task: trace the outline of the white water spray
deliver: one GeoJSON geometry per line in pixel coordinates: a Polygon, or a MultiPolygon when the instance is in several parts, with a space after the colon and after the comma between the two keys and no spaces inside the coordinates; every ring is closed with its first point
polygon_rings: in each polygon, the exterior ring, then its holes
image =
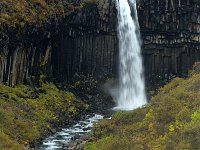
{"type": "Polygon", "coordinates": [[[130,2],[127,1],[129,0],[116,0],[117,7],[118,11],[118,26],[119,48],[119,59],[120,57],[119,64],[119,95],[116,99],[117,103],[117,107],[114,109],[127,110],[132,110],[139,107],[143,106],[146,102],[145,86],[144,82],[143,73],[143,67],[142,62],[140,42],[140,37],[136,34],[139,30],[139,26],[137,14],[136,4],[135,0],[130,0],[130,2]],[[134,10],[134,14],[135,18],[132,18],[131,12],[131,8],[135,9],[134,10]]]}

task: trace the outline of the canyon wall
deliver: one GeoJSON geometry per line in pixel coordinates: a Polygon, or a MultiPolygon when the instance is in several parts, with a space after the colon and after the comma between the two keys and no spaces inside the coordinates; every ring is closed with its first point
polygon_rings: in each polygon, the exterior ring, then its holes
{"type": "Polygon", "coordinates": [[[196,0],[138,0],[138,9],[139,19],[141,30],[143,42],[143,50],[145,66],[146,74],[146,78],[158,78],[162,79],[171,75],[179,75],[183,76],[187,75],[188,71],[194,63],[196,61],[200,60],[200,1],[196,0]]]}
{"type": "Polygon", "coordinates": [[[103,1],[99,0],[97,5],[92,3],[91,6],[84,9],[80,12],[70,18],[67,24],[62,25],[62,32],[57,39],[58,46],[54,53],[53,58],[55,60],[54,73],[58,80],[63,81],[68,81],[76,74],[91,75],[95,77],[109,75],[116,71],[116,64],[118,49],[118,44],[116,32],[116,27],[117,21],[115,8],[111,0],[103,1]]]}
{"type": "Polygon", "coordinates": [[[91,75],[96,77],[111,74],[116,70],[117,47],[116,24],[116,12],[111,0],[102,1],[98,0],[97,3],[80,1],[79,0],[70,2],[66,1],[62,1],[65,7],[65,14],[62,18],[55,15],[44,23],[41,27],[26,26],[22,31],[18,28],[5,26],[0,32],[0,82],[4,82],[11,86],[24,82],[36,81],[35,84],[38,84],[37,81],[46,78],[46,80],[58,82],[69,82],[75,74],[91,75]]]}
{"type": "MultiPolygon", "coordinates": [[[[97,0],[97,4],[89,3],[83,7],[78,11],[73,11],[74,7],[66,5],[66,9],[70,9],[71,12],[66,14],[63,18],[53,17],[46,24],[39,28],[27,27],[22,33],[18,32],[13,28],[5,28],[0,33],[0,82],[5,82],[12,86],[25,81],[30,78],[39,80],[41,76],[45,76],[47,80],[59,82],[70,81],[74,75],[78,74],[91,75],[96,77],[117,74],[118,42],[116,29],[117,25],[117,14],[114,3],[110,0],[97,0]]],[[[148,82],[166,78],[172,75],[178,75],[185,76],[195,61],[200,60],[200,2],[196,0],[138,0],[137,4],[139,20],[143,42],[142,52],[144,57],[145,70],[146,78],[148,82]]]]}
{"type": "Polygon", "coordinates": [[[50,24],[45,27],[39,28],[37,30],[34,28],[28,28],[26,32],[20,33],[14,29],[5,29],[0,35],[0,82],[4,82],[11,86],[17,85],[15,84],[19,83],[26,82],[26,79],[31,78],[35,78],[39,80],[41,74],[46,74],[51,75],[51,55],[52,51],[51,38],[51,34],[55,33],[57,29],[53,28],[54,25],[52,21],[52,26],[50,24]],[[49,29],[47,28],[51,28],[51,30],[49,29]]]}
{"type": "MultiPolygon", "coordinates": [[[[143,42],[142,52],[143,54],[146,78],[148,82],[152,81],[152,82],[171,78],[173,75],[178,76],[186,76],[194,63],[200,59],[200,2],[196,0],[181,0],[177,1],[173,0],[138,0],[137,5],[139,20],[141,31],[141,35],[143,42]]],[[[64,36],[61,41],[62,45],[59,49],[58,61],[59,67],[57,65],[60,75],[68,74],[67,75],[69,79],[76,72],[93,75],[102,75],[108,73],[117,73],[117,68],[116,70],[118,55],[118,45],[116,29],[117,25],[117,13],[114,4],[111,0],[102,0],[100,5],[98,2],[98,13],[96,12],[95,5],[74,17],[70,23],[69,30],[65,33],[72,32],[74,36],[64,36]],[[103,17],[100,15],[104,13],[103,17]]]]}

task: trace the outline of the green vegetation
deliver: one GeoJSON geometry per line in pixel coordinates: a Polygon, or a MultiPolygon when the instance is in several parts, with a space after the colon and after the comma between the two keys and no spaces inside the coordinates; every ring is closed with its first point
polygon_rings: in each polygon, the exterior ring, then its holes
{"type": "Polygon", "coordinates": [[[53,0],[47,1],[43,0],[2,0],[0,2],[1,11],[0,9],[0,26],[4,25],[11,27],[22,27],[22,28],[26,25],[32,25],[39,26],[46,21],[46,20],[54,15],[62,16],[64,12],[62,1],[53,0]]]}
{"type": "MultiPolygon", "coordinates": [[[[63,17],[65,14],[64,10],[63,1],[61,0],[48,0],[50,1],[42,0],[0,0],[0,27],[6,26],[14,28],[23,28],[28,25],[31,26],[35,26],[37,27],[43,25],[43,23],[47,22],[47,20],[51,18],[55,18],[56,15],[59,19],[59,17],[63,17]]],[[[98,2],[95,0],[81,0],[80,5],[76,6],[68,0],[67,4],[69,5],[67,9],[71,11],[78,10],[76,9],[84,8],[93,4],[95,4],[98,2]]]]}
{"type": "Polygon", "coordinates": [[[87,94],[92,95],[98,94],[99,90],[100,89],[98,89],[100,85],[100,80],[99,82],[95,79],[92,77],[88,77],[83,75],[79,75],[81,76],[77,77],[77,79],[73,79],[75,80],[70,84],[68,88],[71,90],[69,91],[73,91],[73,93],[79,92],[76,94],[78,95],[83,95],[87,94]]]}
{"type": "Polygon", "coordinates": [[[80,4],[80,8],[82,9],[90,6],[97,3],[97,0],[82,0],[80,4]]]}
{"type": "Polygon", "coordinates": [[[131,112],[119,112],[115,114],[111,120],[104,120],[97,124],[93,132],[93,141],[88,143],[85,147],[85,150],[143,150],[141,149],[150,150],[165,150],[174,149],[181,150],[185,149],[190,150],[196,150],[200,148],[200,76],[199,71],[191,71],[190,75],[187,79],[177,78],[172,81],[168,84],[161,88],[159,90],[157,95],[153,97],[151,103],[146,106],[142,108],[137,109],[131,112]]]}
{"type": "Polygon", "coordinates": [[[46,131],[51,131],[54,125],[65,124],[87,110],[88,105],[82,102],[76,98],[76,96],[69,92],[64,91],[60,91],[55,85],[51,84],[43,84],[42,87],[38,88],[39,93],[36,98],[32,99],[32,90],[28,87],[24,85],[19,85],[14,88],[12,88],[2,84],[0,84],[0,150],[21,150],[25,147],[23,146],[34,142],[41,138],[46,131]]]}

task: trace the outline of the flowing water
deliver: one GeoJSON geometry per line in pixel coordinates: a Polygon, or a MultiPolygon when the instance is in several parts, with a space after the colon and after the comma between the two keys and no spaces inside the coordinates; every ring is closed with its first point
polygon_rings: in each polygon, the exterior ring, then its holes
{"type": "Polygon", "coordinates": [[[98,114],[95,114],[91,115],[87,115],[85,119],[80,121],[76,124],[75,124],[68,128],[64,128],[60,131],[51,136],[46,138],[43,142],[39,149],[40,150],[64,150],[68,144],[74,140],[78,140],[79,139],[87,133],[91,131],[91,127],[92,128],[94,123],[104,118],[103,117],[103,116],[98,114]]]}
{"type": "Polygon", "coordinates": [[[116,0],[116,4],[118,12],[118,27],[119,49],[119,84],[118,93],[119,95],[115,98],[117,102],[117,107],[114,109],[127,110],[131,110],[146,104],[146,100],[145,87],[143,73],[143,69],[141,53],[141,47],[140,43],[141,43],[139,32],[139,26],[137,14],[136,4],[136,0],[116,0]]]}
{"type": "MultiPolygon", "coordinates": [[[[146,103],[145,86],[144,85],[143,70],[141,53],[140,42],[140,36],[137,34],[139,30],[139,26],[138,22],[136,6],[135,0],[130,0],[128,3],[128,0],[116,0],[117,7],[118,11],[118,18],[119,22],[118,25],[119,47],[120,50],[119,55],[120,59],[119,64],[120,64],[119,69],[119,82],[118,95],[115,94],[115,98],[117,101],[117,107],[114,109],[127,110],[131,110],[141,106],[146,103]],[[133,14],[131,14],[131,9],[133,9],[133,14]]],[[[94,123],[103,118],[103,116],[95,114],[92,116],[90,115],[86,116],[86,120],[80,121],[76,124],[68,128],[64,128],[59,132],[45,139],[42,144],[40,148],[42,150],[60,150],[65,149],[64,147],[68,144],[74,140],[75,136],[82,136],[89,132],[94,123]]]]}

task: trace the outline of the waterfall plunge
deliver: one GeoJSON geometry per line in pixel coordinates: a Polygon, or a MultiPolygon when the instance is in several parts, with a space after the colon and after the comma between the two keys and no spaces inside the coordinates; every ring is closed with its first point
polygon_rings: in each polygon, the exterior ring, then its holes
{"type": "Polygon", "coordinates": [[[130,3],[128,3],[128,0],[116,0],[117,7],[118,11],[118,26],[119,48],[119,86],[118,93],[120,95],[115,98],[117,102],[117,107],[115,107],[115,109],[124,110],[131,110],[140,107],[146,103],[145,84],[144,86],[143,70],[142,59],[141,54],[140,39],[137,33],[139,30],[139,26],[136,7],[136,3],[135,0],[130,0],[130,3]],[[133,7],[134,11],[135,18],[133,20],[131,13],[131,7],[132,9],[133,7]]]}

